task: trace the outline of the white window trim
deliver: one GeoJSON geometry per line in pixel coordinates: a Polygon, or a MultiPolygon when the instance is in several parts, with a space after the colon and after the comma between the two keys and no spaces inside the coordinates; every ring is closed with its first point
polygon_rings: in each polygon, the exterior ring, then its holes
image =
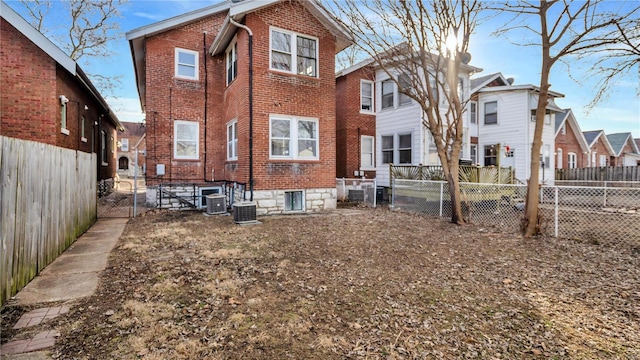
{"type": "Polygon", "coordinates": [[[363,170],[375,170],[375,136],[361,135],[361,140],[360,138],[361,143],[360,152],[361,152],[360,157],[360,169],[363,170]],[[368,140],[371,141],[371,163],[367,165],[363,164],[363,160],[362,156],[363,152],[363,146],[364,140],[368,140]]]}
{"type": "Polygon", "coordinates": [[[102,130],[101,130],[100,134],[101,146],[101,154],[100,152],[101,164],[103,166],[108,166],[108,162],[103,161],[108,160],[107,153],[108,148],[107,147],[107,138],[106,131],[102,130]]]}
{"type": "Polygon", "coordinates": [[[238,151],[237,147],[238,141],[238,136],[237,119],[235,119],[226,124],[227,133],[227,160],[233,161],[238,159],[238,151]],[[233,128],[235,136],[236,136],[235,139],[230,139],[229,136],[229,128],[233,128]],[[229,147],[229,145],[231,145],[233,149],[234,154],[230,154],[229,147]]]}
{"type": "Polygon", "coordinates": [[[470,123],[473,124],[477,124],[478,122],[478,102],[476,101],[470,101],[469,109],[470,123]],[[472,105],[475,105],[475,119],[473,115],[473,114],[472,110],[471,112],[472,105]]]}
{"type": "MultiPolygon", "coordinates": [[[[174,65],[174,76],[177,78],[189,80],[199,80],[199,53],[196,51],[179,48],[175,48],[174,65]],[[195,59],[195,64],[193,65],[195,68],[195,75],[194,77],[179,75],[179,60],[178,62],[180,52],[193,54],[195,59]]],[[[192,66],[191,64],[183,64],[185,65],[192,66]]]]}
{"type": "Polygon", "coordinates": [[[472,163],[473,164],[478,164],[478,144],[470,144],[470,153],[472,152],[471,149],[475,149],[475,156],[471,156],[471,153],[470,155],[472,163]]]}
{"type": "Polygon", "coordinates": [[[69,135],[69,131],[67,127],[67,103],[62,103],[61,108],[61,133],[66,134],[64,135],[69,135]]]}
{"type": "Polygon", "coordinates": [[[500,113],[497,100],[493,100],[489,101],[486,101],[482,103],[483,113],[483,119],[482,117],[483,122],[482,126],[489,126],[498,125],[499,123],[499,113],[500,113]],[[487,124],[486,121],[486,116],[487,114],[486,109],[486,105],[490,103],[495,103],[496,105],[496,113],[495,111],[496,117],[496,122],[487,124]]]}
{"type": "Polygon", "coordinates": [[[375,84],[373,81],[361,79],[360,82],[360,113],[369,114],[375,114],[375,84]],[[371,110],[366,110],[362,109],[363,102],[362,99],[363,99],[362,90],[363,84],[367,84],[371,86],[371,110]]]}
{"type": "Polygon", "coordinates": [[[384,111],[394,109],[396,108],[396,105],[397,91],[395,82],[391,79],[385,79],[380,81],[379,80],[380,88],[379,86],[380,102],[380,111],[384,111]],[[387,107],[383,107],[384,103],[383,98],[385,94],[384,91],[384,83],[387,82],[391,83],[392,87],[391,96],[392,94],[392,103],[391,105],[387,107]]]}
{"type": "Polygon", "coordinates": [[[605,167],[607,166],[606,161],[607,163],[607,156],[602,154],[601,153],[598,157],[598,163],[599,167],[605,167]]]}
{"type": "Polygon", "coordinates": [[[567,168],[571,169],[573,168],[577,168],[577,154],[572,152],[569,152],[567,155],[567,168]],[[573,161],[571,161],[572,159],[573,157],[573,161]]]}
{"type": "Polygon", "coordinates": [[[395,154],[396,140],[396,136],[393,134],[386,134],[380,136],[380,150],[381,148],[380,158],[381,164],[395,164],[395,154]],[[384,148],[384,140],[382,139],[386,137],[391,137],[393,142],[393,143],[391,148],[384,148]],[[391,162],[384,162],[384,152],[387,151],[391,151],[391,153],[392,157],[391,162]]]}
{"type": "Polygon", "coordinates": [[[318,118],[301,117],[286,115],[271,114],[269,117],[269,159],[276,160],[280,159],[283,160],[290,160],[315,161],[320,159],[320,143],[319,139],[320,135],[319,122],[318,118]],[[315,143],[316,141],[316,156],[312,157],[298,157],[298,127],[297,125],[299,121],[306,121],[315,122],[316,136],[315,143]],[[289,150],[289,155],[272,155],[272,120],[288,120],[290,125],[289,150]]]}
{"type": "Polygon", "coordinates": [[[179,120],[175,120],[173,130],[173,158],[181,160],[199,160],[199,148],[200,142],[199,127],[199,122],[191,121],[179,120]],[[196,137],[195,141],[196,145],[195,156],[186,156],[177,154],[177,143],[179,139],[177,137],[177,129],[178,125],[188,125],[196,127],[196,137]]]}
{"type": "Polygon", "coordinates": [[[129,150],[129,145],[128,138],[122,138],[120,142],[121,142],[121,151],[124,152],[128,152],[129,150]]]}
{"type": "Polygon", "coordinates": [[[237,51],[237,37],[234,37],[231,43],[228,47],[225,53],[225,71],[226,85],[228,85],[232,82],[237,78],[237,62],[238,58],[237,51]],[[235,74],[231,80],[229,80],[228,71],[229,73],[229,56],[232,56],[232,60],[231,64],[235,68],[231,70],[235,74]]]}
{"type": "Polygon", "coordinates": [[[413,164],[414,158],[413,153],[414,137],[412,132],[405,132],[401,133],[396,134],[397,142],[393,145],[396,145],[394,150],[397,154],[397,162],[400,166],[401,165],[413,164]],[[401,163],[400,160],[400,151],[407,151],[405,150],[409,150],[411,155],[411,161],[407,163],[401,163]],[[409,135],[411,140],[409,148],[401,148],[400,145],[400,137],[403,136],[407,136],[405,135],[409,135]]]}
{"type": "MultiPolygon", "coordinates": [[[[295,32],[272,26],[269,26],[269,70],[290,74],[304,76],[312,78],[319,78],[320,67],[319,50],[319,38],[309,35],[295,32]],[[272,34],[274,30],[291,36],[291,70],[289,71],[281,69],[272,68],[272,56],[273,52],[272,43],[272,34]],[[297,38],[298,36],[316,41],[316,52],[315,56],[316,62],[315,76],[311,76],[303,74],[298,74],[297,67],[297,38]]],[[[274,50],[279,52],[279,50],[274,50]]]]}
{"type": "Polygon", "coordinates": [[[558,148],[556,152],[557,153],[557,157],[556,161],[557,161],[556,165],[558,169],[562,169],[564,164],[563,159],[563,150],[562,148],[558,148]]]}

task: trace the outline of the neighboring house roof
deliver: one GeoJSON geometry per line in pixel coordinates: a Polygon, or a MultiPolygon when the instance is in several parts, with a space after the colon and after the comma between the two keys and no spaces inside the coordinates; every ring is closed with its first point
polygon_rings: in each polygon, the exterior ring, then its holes
{"type": "Polygon", "coordinates": [[[24,19],[3,1],[0,1],[0,16],[26,37],[46,54],[52,58],[58,64],[72,75],[75,76],[88,92],[103,106],[105,111],[109,113],[107,118],[110,118],[117,129],[123,131],[124,129],[113,111],[91,82],[88,77],[82,70],[78,64],[45,36],[33,27],[24,19]]]}
{"type": "Polygon", "coordinates": [[[634,155],[639,153],[639,152],[637,147],[630,132],[624,133],[617,133],[605,135],[611,145],[613,150],[613,154],[617,157],[621,155],[624,147],[627,142],[629,142],[633,150],[634,155]]]}
{"type": "Polygon", "coordinates": [[[499,72],[472,79],[471,80],[471,92],[472,94],[476,92],[480,89],[495,81],[505,86],[511,85],[508,78],[507,80],[503,75],[499,72]]]}
{"type": "MultiPolygon", "coordinates": [[[[232,0],[222,2],[145,26],[131,30],[126,33],[126,38],[129,42],[134,64],[134,70],[141,104],[144,110],[145,104],[146,83],[144,62],[145,53],[144,44],[146,38],[175,28],[211,15],[228,12],[221,28],[208,51],[213,55],[223,52],[235,33],[237,27],[233,22],[240,22],[246,14],[277,3],[284,0],[250,0],[238,1],[232,0]]],[[[337,23],[315,2],[303,0],[299,2],[328,29],[336,36],[336,53],[351,45],[350,37],[344,28],[337,23]]]]}
{"type": "Polygon", "coordinates": [[[133,136],[141,136],[146,133],[146,129],[143,123],[137,122],[122,122],[123,127],[125,128],[124,133],[125,134],[120,135],[120,137],[133,136]]]}
{"type": "Polygon", "coordinates": [[[583,134],[585,138],[590,150],[600,137],[603,141],[605,145],[605,146],[611,155],[614,155],[615,153],[606,135],[605,135],[603,130],[596,130],[594,131],[584,131],[583,134]]]}
{"type": "Polygon", "coordinates": [[[635,140],[634,138],[634,141],[636,145],[636,147],[639,151],[640,154],[640,138],[636,138],[635,140]]]}
{"type": "Polygon", "coordinates": [[[577,140],[583,152],[589,152],[589,145],[585,137],[582,132],[578,123],[571,109],[564,109],[562,112],[555,114],[555,136],[557,137],[563,124],[570,124],[571,129],[577,140]]]}

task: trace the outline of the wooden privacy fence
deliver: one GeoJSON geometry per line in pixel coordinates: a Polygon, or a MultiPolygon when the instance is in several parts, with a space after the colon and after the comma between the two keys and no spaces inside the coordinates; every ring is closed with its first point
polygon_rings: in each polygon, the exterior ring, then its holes
{"type": "Polygon", "coordinates": [[[614,167],[592,167],[584,168],[562,169],[556,169],[555,180],[571,180],[594,181],[640,181],[640,166],[618,166],[614,167]]]}
{"type": "Polygon", "coordinates": [[[0,305],[14,295],[69,246],[96,221],[96,178],[97,158],[95,154],[89,154],[35,142],[4,137],[0,135],[0,235],[2,243],[0,259],[0,305]]]}

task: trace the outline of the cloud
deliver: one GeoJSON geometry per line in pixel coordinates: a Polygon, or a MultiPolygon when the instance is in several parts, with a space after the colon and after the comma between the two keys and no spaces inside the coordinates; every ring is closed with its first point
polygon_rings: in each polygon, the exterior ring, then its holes
{"type": "Polygon", "coordinates": [[[134,12],[133,15],[139,17],[148,19],[156,21],[160,20],[163,18],[158,14],[154,14],[143,12],[134,12]]]}
{"type": "Polygon", "coordinates": [[[121,122],[141,122],[145,119],[145,115],[141,111],[139,99],[135,98],[121,98],[107,97],[106,100],[111,108],[115,113],[118,118],[121,122]]]}

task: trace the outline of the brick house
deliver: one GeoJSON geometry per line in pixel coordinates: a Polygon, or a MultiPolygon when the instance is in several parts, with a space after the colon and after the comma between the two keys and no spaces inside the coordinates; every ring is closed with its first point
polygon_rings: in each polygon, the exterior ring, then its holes
{"type": "Polygon", "coordinates": [[[136,149],[138,152],[137,160],[138,162],[138,175],[143,177],[146,167],[145,159],[146,147],[146,128],[143,123],[133,122],[121,122],[124,128],[123,132],[118,134],[117,142],[118,148],[117,154],[118,172],[121,178],[124,176],[134,177],[136,161],[136,149]]]}
{"type": "Polygon", "coordinates": [[[70,149],[97,154],[97,180],[113,179],[116,172],[116,131],[123,129],[118,119],[78,64],[3,2],[0,2],[1,33],[0,38],[0,82],[2,86],[0,93],[0,135],[39,142],[70,149]]]}
{"type": "Polygon", "coordinates": [[[165,204],[159,198],[166,190],[199,192],[193,198],[202,198],[203,190],[216,186],[219,180],[244,184],[247,199],[256,201],[258,214],[310,211],[334,208],[336,204],[336,132],[334,63],[336,54],[350,44],[343,30],[312,1],[245,0],[225,2],[129,31],[126,36],[131,48],[141,105],[146,114],[147,134],[147,203],[152,206],[186,206],[185,202],[165,204]]]}
{"type": "Polygon", "coordinates": [[[630,132],[621,133],[607,134],[606,137],[610,144],[613,151],[613,155],[611,158],[611,166],[637,166],[640,162],[640,152],[630,132]]]}
{"type": "Polygon", "coordinates": [[[375,147],[376,125],[376,118],[374,104],[375,90],[375,72],[374,67],[368,64],[363,66],[358,65],[339,71],[336,76],[336,177],[341,178],[363,177],[371,179],[376,177],[375,147]]]}
{"type": "Polygon", "coordinates": [[[589,152],[590,152],[589,146],[571,109],[564,109],[564,112],[555,114],[555,148],[556,162],[555,169],[572,168],[579,168],[586,167],[589,152]]]}
{"type": "Polygon", "coordinates": [[[589,147],[589,151],[583,154],[584,158],[583,163],[583,167],[604,167],[612,165],[615,161],[615,153],[603,130],[596,130],[592,131],[584,131],[583,134],[589,147]]]}

